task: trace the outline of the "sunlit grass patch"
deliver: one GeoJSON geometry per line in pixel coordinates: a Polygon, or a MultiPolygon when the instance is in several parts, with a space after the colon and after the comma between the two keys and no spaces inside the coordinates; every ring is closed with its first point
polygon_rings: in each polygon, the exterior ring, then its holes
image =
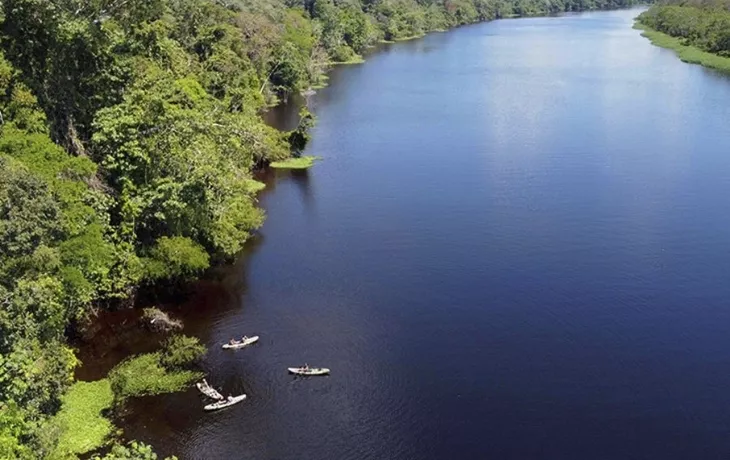
{"type": "Polygon", "coordinates": [[[266,188],[266,184],[262,182],[252,179],[250,179],[246,181],[246,185],[249,191],[253,193],[256,193],[261,191],[265,189],[266,188]]]}
{"type": "Polygon", "coordinates": [[[109,374],[109,378],[113,392],[118,401],[122,401],[128,397],[169,393],[183,390],[195,380],[202,378],[203,373],[187,370],[173,370],[167,369],[160,363],[160,353],[149,353],[132,357],[117,365],[109,374]]]}
{"type": "Polygon", "coordinates": [[[394,42],[398,42],[409,41],[417,39],[422,38],[426,35],[424,34],[418,34],[409,36],[402,37],[398,37],[393,39],[394,42]]]}
{"type": "Polygon", "coordinates": [[[322,89],[328,86],[328,84],[329,76],[324,74],[319,76],[317,83],[312,86],[311,89],[315,90],[320,89],[322,89]]]}
{"type": "Polygon", "coordinates": [[[70,389],[63,398],[61,411],[55,416],[55,421],[62,429],[57,450],[59,457],[70,454],[82,454],[93,450],[103,445],[114,430],[112,423],[102,415],[102,411],[111,407],[114,399],[110,381],[106,379],[90,382],[77,381],[70,389]]]}
{"type": "Polygon", "coordinates": [[[304,156],[300,157],[291,158],[281,161],[271,162],[270,167],[277,169],[306,169],[312,166],[316,160],[318,160],[321,158],[314,156],[304,156]]]}

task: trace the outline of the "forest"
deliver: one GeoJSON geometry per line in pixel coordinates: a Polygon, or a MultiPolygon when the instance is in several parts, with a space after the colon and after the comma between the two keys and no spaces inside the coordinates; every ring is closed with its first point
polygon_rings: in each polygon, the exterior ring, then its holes
{"type": "MultiPolygon", "coordinates": [[[[261,112],[290,96],[322,85],[327,67],[334,63],[353,61],[378,42],[400,40],[459,25],[501,18],[630,6],[631,0],[230,0],[3,0],[0,9],[0,329],[0,459],[73,458],[95,446],[77,447],[69,439],[87,406],[99,405],[99,411],[132,395],[160,392],[156,382],[132,381],[132,371],[169,377],[170,388],[181,386],[196,374],[185,366],[204,352],[193,338],[175,337],[161,351],[122,364],[110,374],[109,383],[83,386],[74,383],[74,371],[80,364],[67,340],[70,334],[90,323],[99,310],[133,307],[139,287],[184,282],[199,275],[211,265],[232,259],[264,220],[264,212],[257,206],[256,193],[260,188],[251,173],[273,162],[301,154],[309,121],[293,132],[280,132],[263,123],[261,112]],[[186,357],[168,351],[182,342],[186,357]]],[[[157,458],[148,445],[114,445],[104,459],[157,458]]],[[[727,52],[730,40],[692,31],[692,40],[706,40],[706,47],[727,52]]]]}
{"type": "Polygon", "coordinates": [[[692,0],[690,1],[672,1],[657,3],[638,17],[640,23],[656,31],[681,39],[682,44],[692,46],[709,53],[730,59],[730,3],[726,0],[692,0]]]}

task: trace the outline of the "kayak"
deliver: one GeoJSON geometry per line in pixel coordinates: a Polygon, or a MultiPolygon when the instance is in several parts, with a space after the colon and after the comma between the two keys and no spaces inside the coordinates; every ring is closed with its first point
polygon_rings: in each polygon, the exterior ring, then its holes
{"type": "Polygon", "coordinates": [[[209,385],[207,381],[203,380],[203,382],[196,383],[196,387],[200,390],[199,391],[210,398],[220,400],[225,398],[217,391],[209,385]]]}
{"type": "Polygon", "coordinates": [[[209,411],[218,410],[227,407],[231,406],[246,399],[246,395],[244,394],[238,396],[232,397],[204,406],[204,410],[209,411]]]}
{"type": "Polygon", "coordinates": [[[241,341],[239,341],[233,344],[227,343],[223,344],[222,347],[224,349],[236,349],[245,347],[254,343],[258,341],[259,340],[259,336],[252,336],[254,337],[249,337],[245,340],[241,341]]]}
{"type": "Polygon", "coordinates": [[[288,371],[294,374],[306,376],[311,376],[326,375],[330,373],[330,369],[326,368],[311,368],[305,369],[297,367],[295,368],[288,368],[288,371]]]}

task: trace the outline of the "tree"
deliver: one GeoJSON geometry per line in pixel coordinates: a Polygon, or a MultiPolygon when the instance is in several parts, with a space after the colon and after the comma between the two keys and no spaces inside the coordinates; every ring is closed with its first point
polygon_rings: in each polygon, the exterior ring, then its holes
{"type": "MultiPolygon", "coordinates": [[[[96,460],[157,460],[158,458],[157,454],[153,451],[151,446],[135,441],[133,441],[125,446],[120,444],[115,444],[109,453],[102,457],[98,456],[92,457],[96,460]]],[[[166,457],[165,460],[177,460],[177,457],[166,457]]]]}
{"type": "Polygon", "coordinates": [[[175,369],[187,366],[201,358],[206,352],[205,346],[201,345],[197,338],[181,335],[175,335],[166,340],[164,344],[160,359],[161,363],[168,369],[175,369]]]}
{"type": "Polygon", "coordinates": [[[32,449],[27,445],[22,442],[29,437],[29,426],[23,416],[23,413],[15,402],[11,402],[4,404],[0,404],[0,458],[6,459],[31,460],[35,459],[32,449]]]}
{"type": "Polygon", "coordinates": [[[29,255],[41,242],[54,240],[58,237],[61,230],[59,221],[60,209],[59,203],[54,199],[45,183],[34,176],[20,164],[0,155],[0,250],[5,258],[16,258],[29,255]]]}

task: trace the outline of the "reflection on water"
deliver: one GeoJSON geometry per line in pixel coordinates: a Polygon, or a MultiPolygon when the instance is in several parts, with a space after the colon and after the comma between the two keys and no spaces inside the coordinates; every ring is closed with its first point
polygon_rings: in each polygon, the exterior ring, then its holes
{"type": "MultiPolygon", "coordinates": [[[[254,245],[208,289],[200,289],[174,312],[185,319],[185,332],[196,335],[210,347],[204,363],[209,382],[229,393],[247,392],[247,402],[214,414],[205,414],[196,391],[136,401],[122,420],[127,434],[185,459],[419,459],[471,458],[648,459],[724,458],[730,450],[730,372],[727,300],[730,296],[730,234],[728,230],[730,83],[725,78],[679,61],[672,53],[652,46],[630,27],[637,10],[492,22],[380,48],[364,65],[335,67],[328,86],[309,101],[319,120],[307,153],[325,158],[308,172],[268,172],[261,176],[269,186],[260,196],[269,216],[254,245]],[[293,379],[285,368],[305,363],[332,368],[330,378],[293,379]],[[219,349],[222,342],[243,334],[262,336],[257,346],[233,352],[219,349]]],[[[293,122],[297,110],[269,112],[282,127],[293,122]]]]}

